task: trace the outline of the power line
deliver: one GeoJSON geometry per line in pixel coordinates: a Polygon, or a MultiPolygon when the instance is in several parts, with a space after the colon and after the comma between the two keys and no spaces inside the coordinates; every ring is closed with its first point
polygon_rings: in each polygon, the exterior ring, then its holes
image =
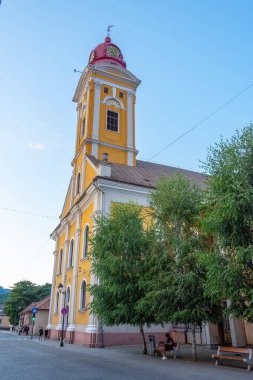
{"type": "Polygon", "coordinates": [[[161,153],[166,150],[178,141],[207,120],[213,116],[229,104],[233,101],[239,97],[248,90],[252,87],[253,87],[253,83],[252,83],[241,91],[235,95],[219,107],[215,110],[202,119],[192,127],[182,134],[175,139],[159,151],[148,159],[147,161],[151,161],[153,159],[161,153]]]}
{"type": "Polygon", "coordinates": [[[59,218],[43,215],[39,214],[30,212],[29,211],[13,209],[5,207],[0,206],[0,209],[7,211],[10,211],[18,213],[26,214],[34,216],[41,217],[49,219],[57,219],[59,218]]]}
{"type": "Polygon", "coordinates": [[[29,264],[44,248],[49,242],[52,239],[48,238],[38,250],[39,251],[36,251],[34,255],[33,255],[29,258],[27,260],[24,264],[25,265],[29,264]]]}

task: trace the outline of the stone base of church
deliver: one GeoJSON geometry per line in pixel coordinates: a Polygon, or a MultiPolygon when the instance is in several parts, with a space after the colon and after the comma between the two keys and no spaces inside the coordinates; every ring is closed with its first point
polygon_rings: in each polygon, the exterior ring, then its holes
{"type": "MultiPolygon", "coordinates": [[[[64,334],[66,343],[75,344],[90,348],[95,348],[110,347],[121,346],[142,345],[141,336],[139,332],[128,333],[130,332],[116,332],[92,333],[80,331],[66,331],[66,334],[64,334]]],[[[159,332],[147,331],[145,335],[147,346],[149,342],[149,335],[155,336],[156,344],[160,341],[165,341],[165,332],[159,332]]],[[[50,339],[55,340],[59,340],[61,335],[61,331],[52,329],[50,332],[50,339]]]]}

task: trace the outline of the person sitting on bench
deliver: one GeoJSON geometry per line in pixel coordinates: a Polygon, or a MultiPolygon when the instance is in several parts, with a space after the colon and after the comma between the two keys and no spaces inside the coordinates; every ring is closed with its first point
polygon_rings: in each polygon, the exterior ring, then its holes
{"type": "Polygon", "coordinates": [[[169,333],[165,333],[167,334],[165,335],[167,339],[166,340],[165,347],[165,351],[173,351],[174,343],[173,339],[169,333]]]}

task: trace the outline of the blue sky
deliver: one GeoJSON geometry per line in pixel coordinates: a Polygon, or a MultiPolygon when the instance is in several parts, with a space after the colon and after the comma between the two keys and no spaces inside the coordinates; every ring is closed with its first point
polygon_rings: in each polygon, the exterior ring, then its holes
{"type": "MultiPolygon", "coordinates": [[[[0,207],[15,209],[55,217],[56,219],[43,218],[0,209],[0,285],[9,287],[16,281],[28,279],[37,283],[51,281],[53,244],[48,237],[57,223],[57,218],[61,211],[71,173],[70,163],[74,153],[76,122],[75,106],[72,99],[79,77],[72,69],[83,70],[87,63],[90,51],[105,38],[107,25],[115,24],[111,34],[112,39],[122,50],[128,69],[142,80],[137,96],[136,111],[136,143],[140,159],[148,159],[203,118],[253,82],[252,68],[253,54],[252,44],[253,38],[252,20],[253,4],[252,0],[187,0],[160,0],[115,2],[98,0],[94,2],[77,0],[12,1],[3,0],[0,9],[0,127],[1,169],[0,207]]],[[[178,142],[156,157],[154,161],[199,171],[199,160],[205,160],[207,146],[219,140],[221,135],[228,137],[237,129],[253,120],[253,87],[237,99],[178,142]]]]}

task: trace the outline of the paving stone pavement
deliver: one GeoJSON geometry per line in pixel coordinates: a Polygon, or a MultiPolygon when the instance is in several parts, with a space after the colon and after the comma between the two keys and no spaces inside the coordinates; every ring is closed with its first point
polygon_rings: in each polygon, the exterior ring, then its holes
{"type": "Polygon", "coordinates": [[[39,341],[36,337],[32,340],[28,337],[18,336],[18,335],[0,331],[0,380],[63,380],[67,379],[76,380],[82,379],[93,380],[126,380],[130,379],[139,380],[181,380],[185,379],[190,380],[218,380],[222,379],[229,380],[240,380],[252,378],[253,373],[241,368],[237,368],[230,366],[215,367],[211,357],[212,350],[202,348],[198,350],[200,360],[196,363],[191,361],[191,347],[186,345],[181,348],[180,356],[177,360],[170,359],[163,361],[159,358],[150,357],[149,355],[142,355],[140,347],[132,347],[101,349],[90,349],[74,345],[65,344],[63,348],[59,347],[59,342],[53,341],[39,341]]]}

